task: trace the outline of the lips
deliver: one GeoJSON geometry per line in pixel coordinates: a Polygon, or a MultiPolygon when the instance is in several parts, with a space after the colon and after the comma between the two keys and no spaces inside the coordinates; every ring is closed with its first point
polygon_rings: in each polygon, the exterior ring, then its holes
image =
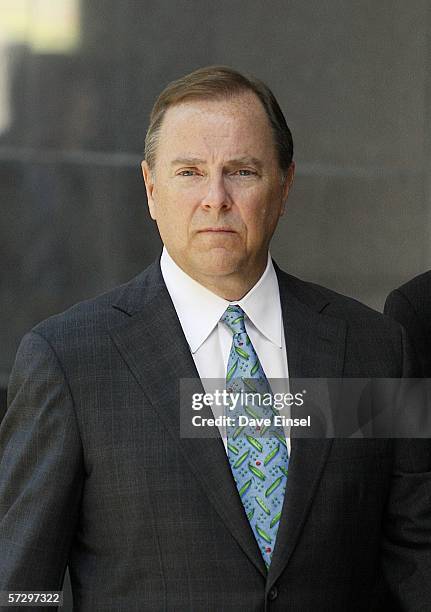
{"type": "Polygon", "coordinates": [[[199,233],[203,232],[222,233],[237,233],[232,228],[228,227],[212,227],[208,228],[205,228],[201,230],[199,230],[199,233]]]}

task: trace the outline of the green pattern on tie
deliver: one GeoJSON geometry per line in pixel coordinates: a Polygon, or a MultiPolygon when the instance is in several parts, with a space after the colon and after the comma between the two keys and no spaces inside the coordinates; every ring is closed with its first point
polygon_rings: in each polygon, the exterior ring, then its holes
{"type": "MultiPolygon", "coordinates": [[[[283,429],[273,424],[269,427],[238,426],[227,428],[227,445],[229,462],[238,491],[251,527],[266,565],[270,565],[280,520],[288,472],[288,457],[286,441],[283,429]],[[266,436],[262,435],[267,428],[266,436]]],[[[221,320],[234,334],[227,367],[226,382],[228,392],[236,393],[247,392],[271,393],[270,387],[257,355],[245,328],[244,313],[240,306],[228,306],[221,320]]],[[[240,405],[239,412],[252,418],[272,418],[273,412],[272,407],[240,405]]]]}

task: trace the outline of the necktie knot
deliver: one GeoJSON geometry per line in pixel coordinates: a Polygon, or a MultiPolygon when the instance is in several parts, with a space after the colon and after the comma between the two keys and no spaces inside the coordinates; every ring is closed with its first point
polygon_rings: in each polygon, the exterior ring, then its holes
{"type": "Polygon", "coordinates": [[[226,310],[220,319],[231,331],[233,335],[241,333],[246,333],[245,325],[244,320],[245,314],[242,308],[238,305],[230,305],[226,310]]]}

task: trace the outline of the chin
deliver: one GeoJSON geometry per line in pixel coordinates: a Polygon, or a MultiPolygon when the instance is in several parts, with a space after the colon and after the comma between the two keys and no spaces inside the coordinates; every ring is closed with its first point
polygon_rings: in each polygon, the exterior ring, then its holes
{"type": "Polygon", "coordinates": [[[239,258],[231,255],[233,253],[227,253],[225,249],[212,249],[211,252],[200,254],[194,261],[194,269],[203,275],[219,276],[220,277],[229,275],[237,271],[239,266],[239,258]]]}

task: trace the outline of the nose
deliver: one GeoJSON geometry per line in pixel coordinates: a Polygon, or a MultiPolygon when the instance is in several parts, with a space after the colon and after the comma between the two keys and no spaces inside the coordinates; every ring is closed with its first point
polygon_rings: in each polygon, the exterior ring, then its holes
{"type": "Polygon", "coordinates": [[[207,189],[201,203],[204,208],[220,209],[229,207],[231,203],[229,194],[226,187],[223,175],[217,175],[208,178],[207,189]]]}

